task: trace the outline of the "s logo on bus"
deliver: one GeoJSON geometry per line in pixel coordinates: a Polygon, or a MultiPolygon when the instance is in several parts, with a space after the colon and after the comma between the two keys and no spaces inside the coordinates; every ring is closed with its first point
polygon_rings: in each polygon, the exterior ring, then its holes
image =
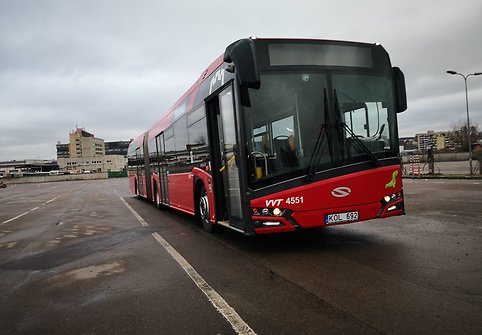
{"type": "Polygon", "coordinates": [[[352,190],[348,187],[337,187],[331,191],[331,195],[334,197],[339,198],[345,197],[351,194],[352,190]]]}

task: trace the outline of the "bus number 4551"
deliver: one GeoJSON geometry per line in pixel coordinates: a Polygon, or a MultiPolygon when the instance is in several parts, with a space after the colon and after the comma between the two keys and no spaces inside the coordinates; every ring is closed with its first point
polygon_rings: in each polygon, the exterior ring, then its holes
{"type": "Polygon", "coordinates": [[[296,197],[290,197],[285,200],[286,204],[302,204],[304,201],[303,196],[298,196],[296,197]]]}
{"type": "Polygon", "coordinates": [[[301,204],[305,201],[304,200],[303,196],[299,196],[295,197],[291,197],[284,199],[273,199],[267,200],[265,201],[266,207],[275,206],[277,207],[281,205],[283,202],[287,204],[301,204]]]}

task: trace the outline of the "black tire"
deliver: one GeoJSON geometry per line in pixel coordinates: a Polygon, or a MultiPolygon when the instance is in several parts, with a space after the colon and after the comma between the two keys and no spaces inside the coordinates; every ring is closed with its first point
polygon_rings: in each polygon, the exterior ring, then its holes
{"type": "Polygon", "coordinates": [[[161,208],[160,197],[159,193],[156,188],[154,191],[154,199],[156,208],[159,209],[161,208]]]}
{"type": "Polygon", "coordinates": [[[212,233],[215,227],[210,221],[209,199],[204,185],[203,184],[199,193],[198,202],[197,204],[198,208],[198,213],[199,219],[202,225],[204,230],[209,233],[212,233]]]}

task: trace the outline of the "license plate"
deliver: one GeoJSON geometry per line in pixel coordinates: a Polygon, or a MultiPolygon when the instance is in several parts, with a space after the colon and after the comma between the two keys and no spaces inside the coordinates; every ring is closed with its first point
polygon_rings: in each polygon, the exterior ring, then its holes
{"type": "Polygon", "coordinates": [[[353,211],[351,212],[339,213],[326,215],[325,220],[325,224],[331,224],[347,222],[357,221],[359,216],[357,211],[353,211]]]}

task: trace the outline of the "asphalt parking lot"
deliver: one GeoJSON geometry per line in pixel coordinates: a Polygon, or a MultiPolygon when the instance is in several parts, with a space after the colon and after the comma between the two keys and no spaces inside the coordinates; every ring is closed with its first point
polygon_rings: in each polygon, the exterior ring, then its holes
{"type": "Polygon", "coordinates": [[[60,333],[89,334],[105,333],[170,334],[347,334],[452,333],[481,334],[482,327],[482,180],[404,180],[407,216],[289,234],[248,237],[223,229],[214,234],[206,234],[189,216],[169,210],[160,212],[152,205],[129,194],[126,179],[110,180],[13,185],[0,190],[0,270],[1,288],[0,322],[4,333],[60,333]]]}

